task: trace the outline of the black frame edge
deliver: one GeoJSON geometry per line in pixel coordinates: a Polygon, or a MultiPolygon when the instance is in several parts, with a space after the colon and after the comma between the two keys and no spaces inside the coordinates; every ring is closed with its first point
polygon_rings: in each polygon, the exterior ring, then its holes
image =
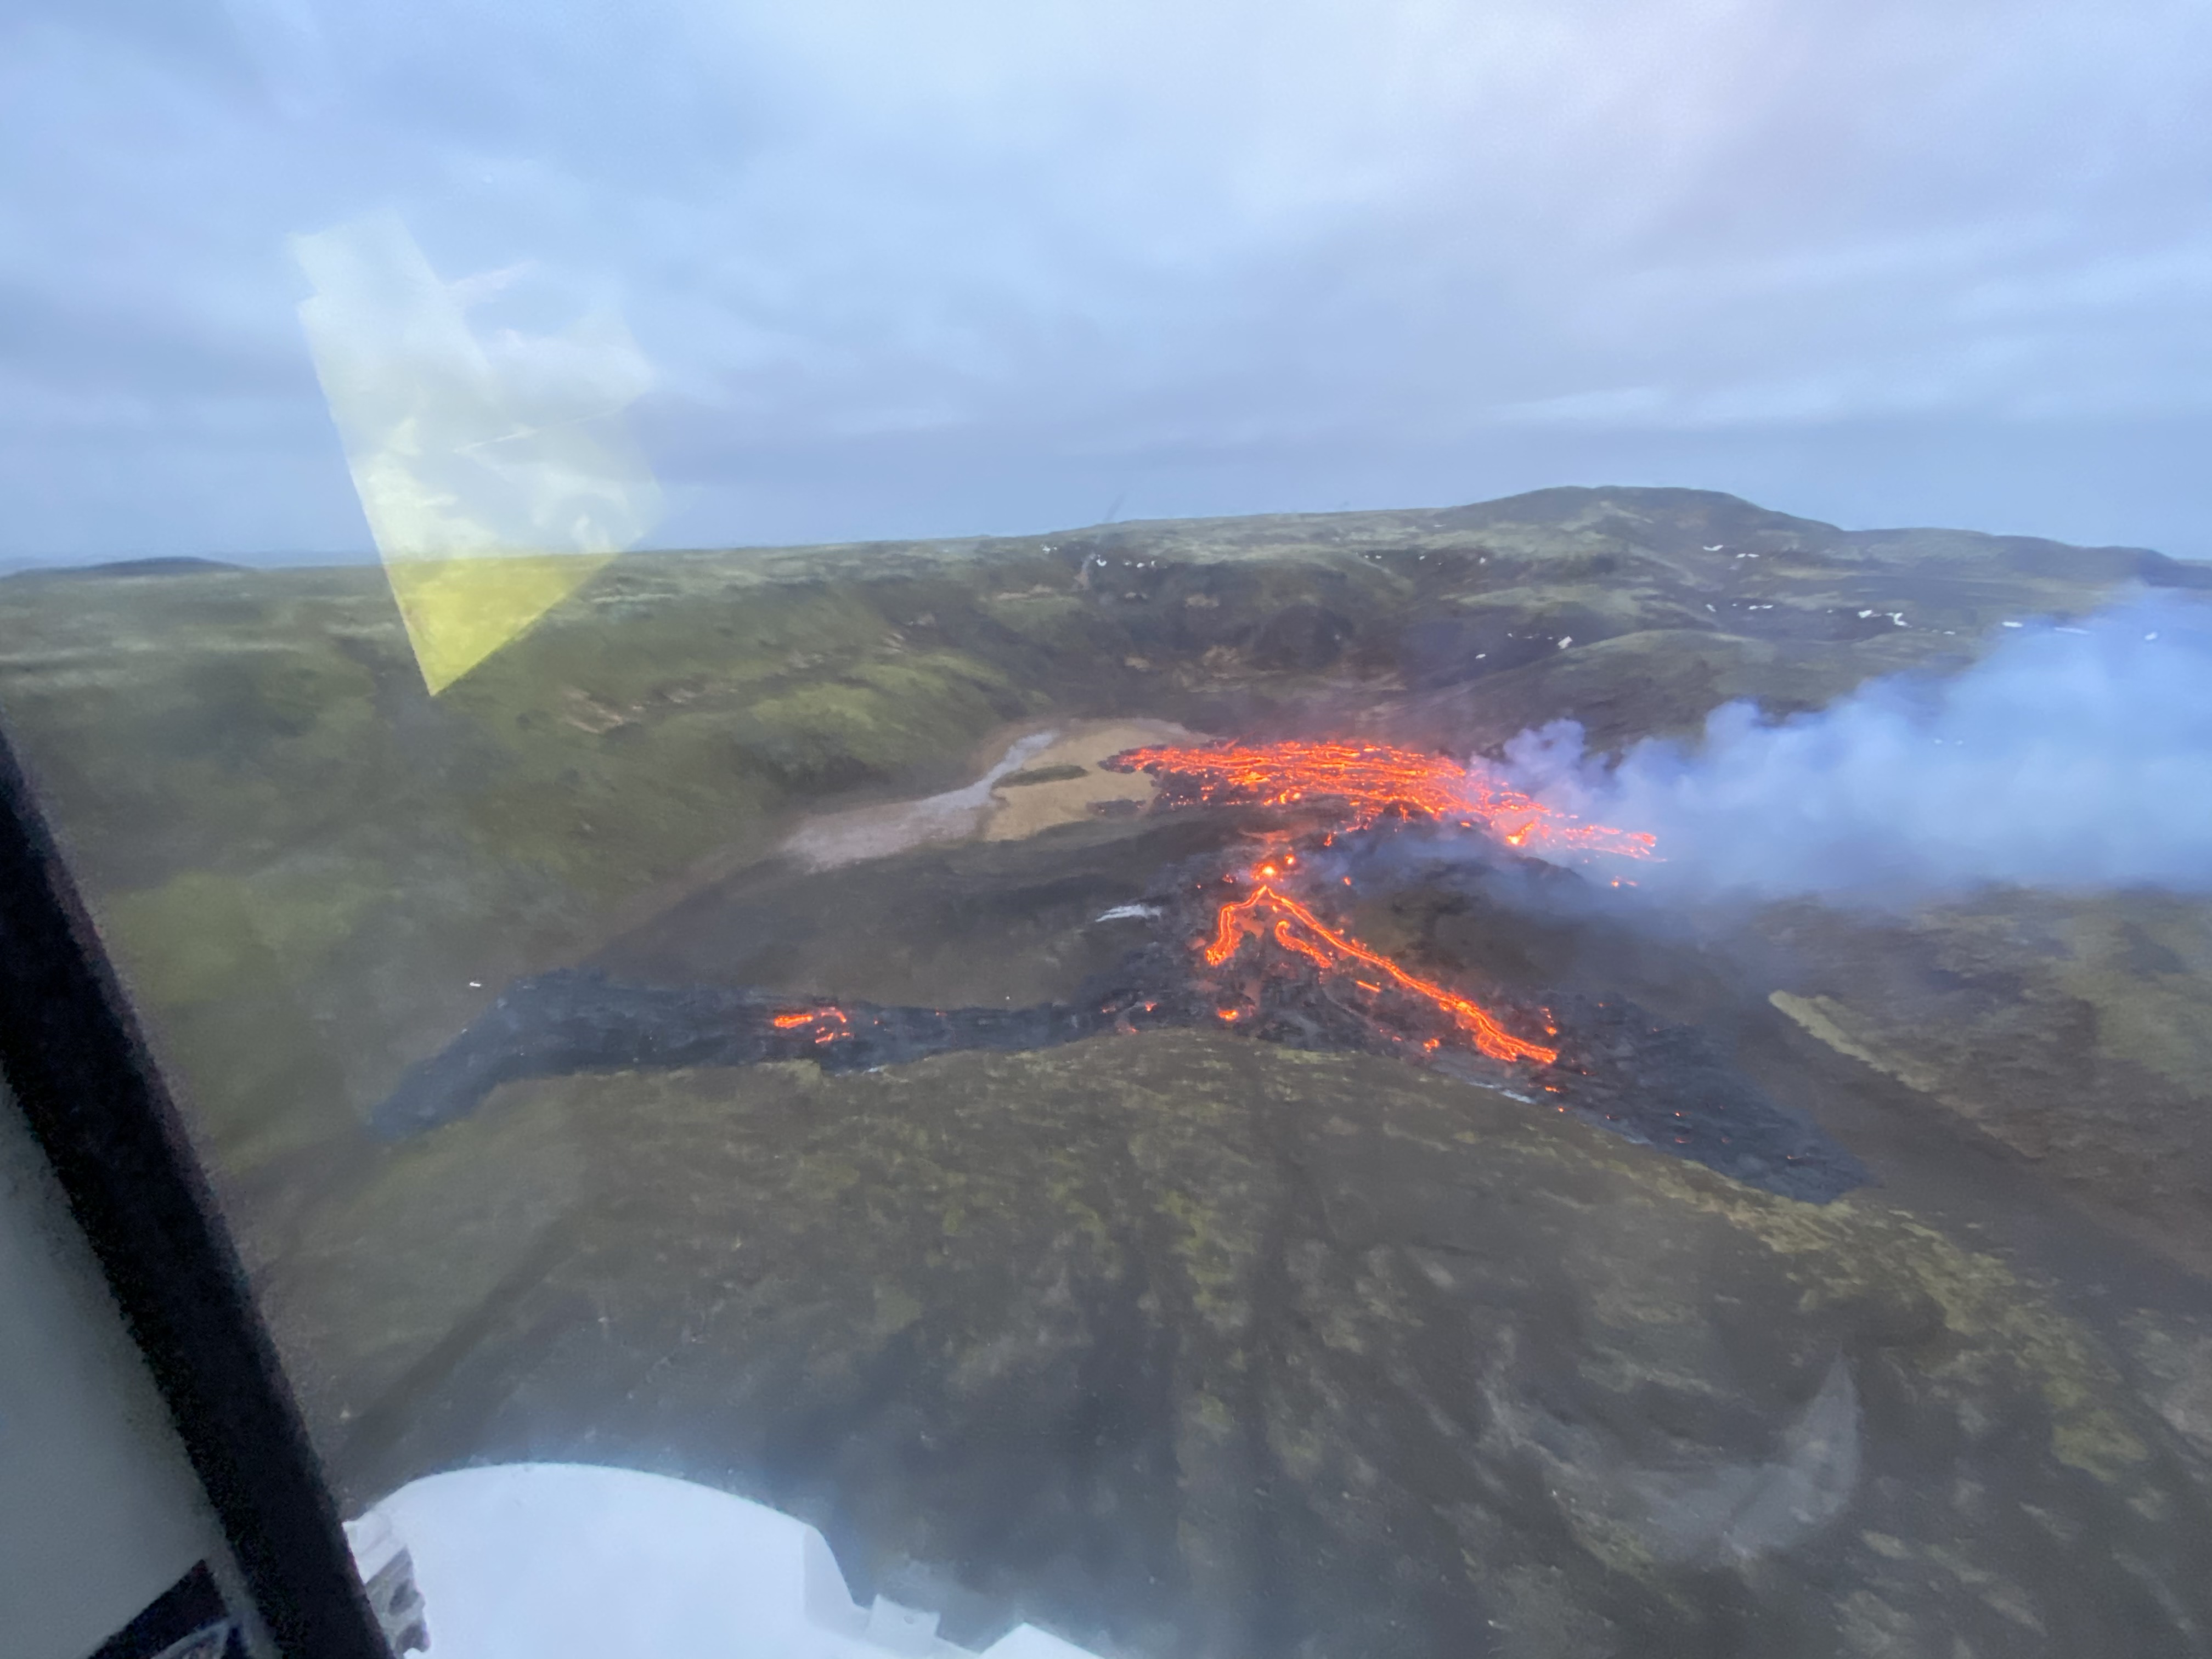
{"type": "Polygon", "coordinates": [[[228,1542],[261,1621],[283,1659],[391,1659],[352,1563],[334,1502],[204,1171],[12,744],[0,731],[0,1067],[51,1164],[155,1379],[228,1542]]]}

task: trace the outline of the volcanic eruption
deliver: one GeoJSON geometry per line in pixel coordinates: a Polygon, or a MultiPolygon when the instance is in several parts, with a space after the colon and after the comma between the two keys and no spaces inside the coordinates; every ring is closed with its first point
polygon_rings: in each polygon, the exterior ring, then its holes
{"type": "Polygon", "coordinates": [[[1361,852],[1402,832],[1473,837],[1516,862],[1541,853],[1548,864],[1655,857],[1652,836],[1577,820],[1530,797],[1477,763],[1373,743],[1288,741],[1139,747],[1103,763],[1157,780],[1156,811],[1219,811],[1230,846],[1162,868],[1142,903],[1122,910],[1150,919],[1152,937],[1065,1000],[1008,1007],[913,1007],[718,986],[624,984],[591,969],[562,969],[516,981],[446,1049],[412,1067],[373,1117],[381,1133],[410,1134],[467,1112],[503,1080],[589,1070],[736,1065],[807,1060],[832,1073],[872,1069],[966,1048],[1018,1051],[1163,1028],[1208,1028],[1308,1050],[1389,1054],[1583,1118],[1615,1133],[1791,1196],[1824,1201],[1866,1179],[1863,1169],[1807,1122],[1769,1101],[1719,1057],[1696,1029],[1662,1022],[1626,1001],[1494,989],[1482,1000],[1419,971],[1358,938],[1336,909],[1361,852]]]}
{"type": "Polygon", "coordinates": [[[1148,772],[1158,779],[1166,804],[1214,803],[1290,806],[1308,805],[1335,813],[1340,821],[1332,833],[1370,827],[1387,820],[1431,820],[1485,831],[1508,847],[1527,851],[1595,852],[1638,858],[1651,856],[1656,842],[1650,835],[1580,822],[1541,803],[1477,763],[1463,766],[1446,756],[1376,744],[1291,740],[1263,744],[1159,745],[1127,750],[1105,763],[1113,770],[1148,772]]]}
{"type": "MultiPolygon", "coordinates": [[[[1421,1048],[1432,1054],[1449,1041],[1465,1042],[1495,1061],[1553,1064],[1559,1048],[1510,1030],[1490,1009],[1406,969],[1328,922],[1291,890],[1302,880],[1298,842],[1333,847],[1340,836],[1389,823],[1432,823],[1483,832],[1512,850],[1650,857],[1655,843],[1650,836],[1579,822],[1554,811],[1480,768],[1462,766],[1446,757],[1376,744],[1285,741],[1271,744],[1156,746],[1129,750],[1106,762],[1110,769],[1152,773],[1168,806],[1209,804],[1304,809],[1310,822],[1303,836],[1288,830],[1269,834],[1247,867],[1225,878],[1246,892],[1218,905],[1211,938],[1199,948],[1206,967],[1219,969],[1249,941],[1304,957],[1325,979],[1346,983],[1373,1000],[1408,997],[1445,1016],[1442,1028],[1420,1038],[1421,1048]]],[[[1218,1009],[1224,1020],[1240,1018],[1243,1010],[1218,1009]]],[[[1544,1011],[1544,1036],[1559,1034],[1544,1011]]]]}

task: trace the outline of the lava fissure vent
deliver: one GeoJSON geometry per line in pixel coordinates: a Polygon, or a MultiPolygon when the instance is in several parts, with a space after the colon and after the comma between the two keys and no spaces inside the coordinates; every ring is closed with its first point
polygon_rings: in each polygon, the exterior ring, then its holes
{"type": "Polygon", "coordinates": [[[583,1071],[726,1066],[807,1059],[830,1071],[865,1070],[963,1049],[1024,1050],[1154,1028],[1206,1027],[1306,1049],[1392,1054],[1565,1113],[1794,1199],[1825,1202],[1869,1178],[1857,1160],[1734,1073],[1695,1029],[1659,1022],[1626,1002],[1496,996],[1481,1002],[1363,942],[1333,913],[1326,878],[1346,840],[1419,825],[1477,832],[1514,853],[1565,859],[1651,857],[1650,836],[1571,820],[1484,771],[1439,756],[1369,744],[1283,743],[1136,749],[1106,764],[1158,779],[1159,811],[1215,806],[1279,809],[1242,856],[1208,855],[1161,872],[1151,895],[1155,937],[1066,1001],[1014,1008],[927,1008],[795,998],[767,991],[623,984],[588,970],[562,970],[517,981],[447,1048],[412,1067],[372,1119],[379,1133],[403,1137],[466,1114],[502,1081],[583,1071]]]}
{"type": "Polygon", "coordinates": [[[1176,888],[1167,914],[1191,938],[1194,974],[1220,998],[1212,1012],[1222,1024],[1294,1046],[1387,1052],[1572,1115],[1626,1138],[1793,1198],[1823,1203],[1869,1180],[1865,1166],[1802,1115],[1777,1104],[1729,1066],[1700,1030],[1661,1021],[1622,999],[1475,1000],[1393,961],[1323,914],[1329,879],[1351,884],[1331,853],[1353,836],[1386,835],[1413,825],[1474,832],[1515,854],[1565,861],[1654,857],[1655,837],[1642,832],[1581,822],[1537,800],[1480,764],[1376,743],[1291,742],[1146,747],[1111,758],[1109,768],[1153,775],[1165,809],[1210,805],[1279,808],[1298,824],[1262,836],[1243,863],[1176,888]]]}

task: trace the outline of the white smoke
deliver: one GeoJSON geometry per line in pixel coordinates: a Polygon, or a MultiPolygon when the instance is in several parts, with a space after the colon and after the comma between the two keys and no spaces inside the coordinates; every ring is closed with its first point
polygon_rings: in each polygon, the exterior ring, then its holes
{"type": "Polygon", "coordinates": [[[1516,781],[1553,805],[1658,836],[1658,860],[1634,872],[1644,890],[1759,897],[1809,893],[1881,904],[2001,882],[2073,890],[2142,884],[2212,890],[2212,606],[2182,596],[2150,596],[2075,623],[2014,623],[1979,662],[1948,680],[1908,674],[1872,682],[1822,711],[1770,721],[1741,702],[1714,711],[1699,746],[1647,739],[1608,765],[1583,753],[1582,728],[1566,720],[1522,735],[1507,750],[1516,781]]]}

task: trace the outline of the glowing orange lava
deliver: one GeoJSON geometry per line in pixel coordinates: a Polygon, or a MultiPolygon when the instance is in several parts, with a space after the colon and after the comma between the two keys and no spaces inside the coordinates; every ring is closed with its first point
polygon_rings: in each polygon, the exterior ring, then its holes
{"type": "Polygon", "coordinates": [[[850,1036],[848,1016],[836,1006],[827,1006],[812,1010],[778,1014],[771,1017],[771,1025],[781,1030],[795,1030],[810,1026],[817,1027],[812,1036],[812,1042],[819,1046],[850,1036]]]}
{"type": "Polygon", "coordinates": [[[1289,741],[1262,744],[1220,744],[1203,746],[1153,746],[1126,751],[1109,763],[1117,770],[1144,771],[1170,779],[1194,801],[1224,804],[1339,805],[1346,811],[1346,830],[1367,827],[1386,817],[1424,818],[1481,830],[1514,848],[1600,853],[1628,857],[1650,857],[1656,840],[1648,834],[1578,822],[1514,787],[1479,762],[1471,769],[1443,756],[1376,744],[1289,741]]]}
{"type": "MultiPolygon", "coordinates": [[[[1468,1034],[1480,1052],[1501,1061],[1528,1060],[1547,1064],[1557,1058],[1558,1050],[1514,1036],[1479,1005],[1438,985],[1410,974],[1384,957],[1326,924],[1295,898],[1264,884],[1247,898],[1220,908],[1214,939],[1202,948],[1207,964],[1219,967],[1249,939],[1271,934],[1277,944],[1314,962],[1327,974],[1362,963],[1445,1012],[1468,1034]]],[[[1371,982],[1355,979],[1353,982],[1368,989],[1371,982]]]]}
{"type": "MultiPolygon", "coordinates": [[[[1656,842],[1650,835],[1583,823],[1546,805],[1480,765],[1463,766],[1446,757],[1376,744],[1289,741],[1272,744],[1146,747],[1127,751],[1107,763],[1115,770],[1150,772],[1164,780],[1170,802],[1317,806],[1339,818],[1321,843],[1389,819],[1424,820],[1481,830],[1516,849],[1650,857],[1656,842]]],[[[1266,939],[1313,963],[1327,976],[1343,975],[1370,994],[1382,995],[1386,983],[1425,1001],[1451,1019],[1482,1054],[1501,1061],[1553,1062],[1558,1049],[1513,1035],[1487,1010],[1450,989],[1412,974],[1348,934],[1328,925],[1281,885],[1297,877],[1297,857],[1278,834],[1243,878],[1258,884],[1247,897],[1221,905],[1213,937],[1200,946],[1207,965],[1219,968],[1250,940],[1266,939]]],[[[1238,1012],[1224,1008],[1218,1017],[1233,1022],[1238,1012]]],[[[1440,1043],[1431,1037],[1421,1045],[1432,1052],[1440,1043]]]]}

